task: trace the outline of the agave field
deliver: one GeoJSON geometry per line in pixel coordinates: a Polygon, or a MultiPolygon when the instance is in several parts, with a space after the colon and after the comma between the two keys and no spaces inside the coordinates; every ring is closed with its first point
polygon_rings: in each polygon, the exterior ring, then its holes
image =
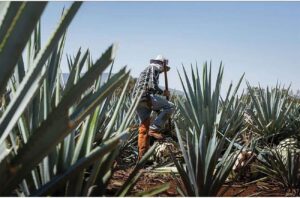
{"type": "Polygon", "coordinates": [[[264,87],[250,84],[242,75],[237,83],[228,87],[222,85],[224,67],[221,62],[217,75],[212,73],[212,64],[192,65],[189,73],[185,65],[177,71],[184,93],[171,95],[171,100],[176,106],[176,110],[172,117],[172,129],[166,133],[167,139],[163,142],[152,142],[152,146],[141,160],[137,162],[137,139],[139,122],[135,112],[140,96],[134,98],[130,96],[135,80],[130,74],[130,70],[125,67],[112,74],[117,49],[113,44],[96,59],[92,59],[89,51],[80,49],[73,56],[64,51],[68,28],[83,2],[75,2],[63,12],[60,20],[52,35],[42,35],[49,38],[44,46],[41,42],[41,27],[40,18],[48,2],[2,2],[0,6],[0,134],[0,196],[251,196],[299,196],[300,190],[300,99],[290,94],[290,88],[279,85],[264,87]],[[65,82],[62,77],[62,61],[65,57],[70,75],[65,82]],[[240,85],[246,83],[247,87],[245,91],[240,91],[240,85]],[[221,89],[226,91],[225,97],[221,97],[221,89]],[[102,76],[108,73],[108,79],[102,76]]]}

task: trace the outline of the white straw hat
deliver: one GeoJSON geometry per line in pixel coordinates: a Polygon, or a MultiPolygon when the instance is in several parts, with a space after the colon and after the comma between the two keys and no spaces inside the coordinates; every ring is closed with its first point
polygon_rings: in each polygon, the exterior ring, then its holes
{"type": "Polygon", "coordinates": [[[164,56],[160,55],[158,55],[154,60],[165,62],[163,61],[167,60],[164,56]]]}

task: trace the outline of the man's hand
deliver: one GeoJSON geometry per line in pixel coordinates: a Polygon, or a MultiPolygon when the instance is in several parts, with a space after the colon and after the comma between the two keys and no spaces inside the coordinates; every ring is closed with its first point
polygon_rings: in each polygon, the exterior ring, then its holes
{"type": "Polygon", "coordinates": [[[163,92],[163,96],[168,96],[169,97],[170,96],[170,92],[168,90],[164,90],[163,92]]]}

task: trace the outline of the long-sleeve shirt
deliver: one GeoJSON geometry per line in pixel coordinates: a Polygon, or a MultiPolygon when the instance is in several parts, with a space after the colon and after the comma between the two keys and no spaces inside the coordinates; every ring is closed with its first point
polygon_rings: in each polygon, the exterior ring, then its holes
{"type": "Polygon", "coordinates": [[[133,91],[133,95],[134,97],[136,93],[140,91],[144,91],[143,96],[145,96],[148,94],[162,94],[163,92],[163,90],[159,88],[158,83],[159,85],[159,81],[160,67],[158,64],[151,64],[140,74],[139,78],[138,78],[133,91]]]}

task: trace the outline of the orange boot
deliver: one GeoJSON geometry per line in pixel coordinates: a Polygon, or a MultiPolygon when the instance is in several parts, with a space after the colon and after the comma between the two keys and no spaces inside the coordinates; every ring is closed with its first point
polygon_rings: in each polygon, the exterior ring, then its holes
{"type": "Polygon", "coordinates": [[[145,153],[146,153],[150,146],[150,138],[148,134],[150,123],[150,118],[148,118],[141,123],[139,127],[138,142],[139,154],[138,159],[140,160],[145,153]]]}

